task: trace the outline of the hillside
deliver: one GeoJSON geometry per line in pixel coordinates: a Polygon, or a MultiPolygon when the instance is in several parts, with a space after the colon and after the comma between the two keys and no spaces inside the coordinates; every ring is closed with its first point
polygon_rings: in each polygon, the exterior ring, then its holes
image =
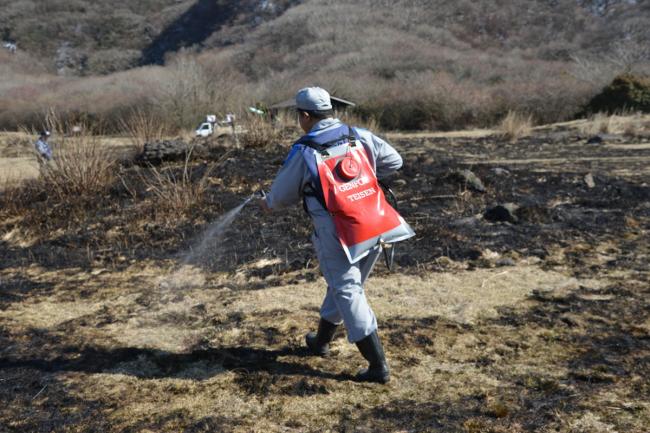
{"type": "Polygon", "coordinates": [[[18,44],[19,53],[0,64],[8,78],[0,90],[0,127],[11,128],[37,121],[49,106],[61,112],[107,119],[111,123],[136,107],[156,111],[176,128],[191,127],[207,110],[216,112],[239,111],[254,103],[268,104],[288,97],[298,86],[317,83],[359,103],[359,115],[376,118],[387,129],[451,129],[461,127],[494,125],[510,110],[530,113],[539,124],[570,119],[617,74],[626,71],[647,72],[650,58],[649,3],[634,1],[521,0],[492,2],[399,0],[327,1],[162,1],[94,3],[83,0],[53,2],[0,0],[0,32],[18,44]]]}
{"type": "Polygon", "coordinates": [[[263,2],[252,0],[235,2],[225,1],[152,0],[135,2],[120,0],[107,3],[81,0],[51,2],[42,0],[17,2],[8,0],[1,0],[0,5],[0,32],[5,40],[15,41],[21,49],[42,58],[61,75],[66,74],[84,75],[113,72],[144,64],[163,63],[165,54],[186,47],[199,46],[211,35],[224,29],[224,33],[230,33],[233,28],[250,27],[283,11],[287,2],[263,2]]]}
{"type": "MultiPolygon", "coordinates": [[[[1,0],[0,5],[0,33],[4,40],[16,41],[21,49],[44,59],[60,73],[90,74],[111,72],[143,64],[162,63],[166,54],[184,48],[211,48],[249,41],[252,29],[262,26],[262,31],[254,34],[251,50],[272,46],[287,50],[320,44],[324,40],[332,40],[332,33],[339,33],[338,44],[354,42],[347,49],[368,45],[380,32],[384,37],[397,36],[396,42],[406,36],[454,49],[465,47],[533,50],[532,57],[553,60],[566,60],[572,52],[609,50],[619,40],[631,35],[640,43],[648,39],[644,24],[650,13],[648,5],[634,1],[558,1],[520,0],[508,2],[437,2],[411,0],[392,2],[369,0],[359,2],[339,1],[267,1],[153,0],[134,2],[120,0],[108,3],[77,0],[47,1],[43,0],[21,1],[1,0]],[[273,19],[294,6],[286,18],[273,19]],[[297,34],[288,29],[305,28],[297,34]],[[355,25],[367,28],[355,30],[355,25]]],[[[284,65],[272,62],[273,69],[284,65]]]]}

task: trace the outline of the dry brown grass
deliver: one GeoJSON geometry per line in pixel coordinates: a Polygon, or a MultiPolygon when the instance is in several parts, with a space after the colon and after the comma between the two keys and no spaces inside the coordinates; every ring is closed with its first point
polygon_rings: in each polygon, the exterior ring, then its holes
{"type": "MultiPolygon", "coordinates": [[[[252,282],[241,274],[211,274],[196,268],[186,268],[188,285],[168,289],[163,284],[172,270],[160,263],[143,262],[121,271],[52,273],[36,268],[4,271],[3,278],[21,275],[26,281],[53,286],[53,291],[35,295],[34,302],[14,303],[0,312],[0,322],[9,325],[13,336],[28,335],[31,329],[41,330],[31,337],[31,345],[11,349],[26,359],[42,356],[38,344],[75,348],[79,353],[63,371],[40,372],[36,366],[15,369],[3,379],[15,378],[13,395],[27,394],[25,401],[17,398],[13,407],[0,417],[28,410],[38,417],[52,409],[44,402],[55,401],[69,410],[85,410],[87,402],[93,402],[93,418],[60,417],[67,426],[121,430],[161,431],[192,430],[244,432],[319,431],[368,428],[372,431],[425,431],[432,422],[444,424],[440,431],[504,432],[529,431],[516,428],[517,416],[527,416],[526,402],[553,404],[556,398],[568,399],[546,423],[565,433],[608,432],[613,423],[625,422],[634,433],[650,415],[640,395],[625,397],[636,413],[633,421],[619,411],[605,422],[606,408],[599,407],[603,400],[619,406],[619,384],[612,384],[601,395],[565,385],[571,378],[567,363],[581,353],[563,341],[575,332],[565,326],[541,327],[536,323],[515,326],[492,321],[507,312],[520,314],[533,289],[560,299],[582,286],[597,291],[603,282],[576,279],[565,274],[522,263],[518,267],[428,274],[423,276],[399,275],[370,279],[366,291],[380,321],[380,330],[394,379],[388,386],[357,384],[347,378],[365,363],[354,346],[338,335],[330,358],[306,357],[300,354],[303,334],[317,324],[317,307],[325,286],[321,279],[296,286],[274,276],[264,290],[244,290],[252,282]],[[62,294],[72,285],[87,296],[75,300],[62,294]],[[572,409],[574,403],[568,393],[577,394],[583,412],[572,409]],[[48,382],[43,397],[29,401],[48,382]],[[99,368],[89,363],[93,356],[98,356],[99,368]],[[31,387],[21,376],[39,382],[31,387]]],[[[25,422],[15,418],[15,428],[43,423],[37,417],[25,422]]]]}
{"type": "Polygon", "coordinates": [[[567,423],[568,425],[568,433],[616,433],[617,431],[613,425],[603,422],[602,418],[591,412],[584,413],[578,418],[567,423]]]}
{"type": "Polygon", "coordinates": [[[589,118],[582,126],[581,124],[580,131],[584,134],[589,135],[604,134],[608,133],[613,132],[614,116],[606,113],[596,113],[589,118]]]}
{"type": "Polygon", "coordinates": [[[531,132],[533,124],[532,116],[518,113],[510,110],[498,127],[500,137],[507,140],[514,142],[521,138],[528,136],[531,132]]]}
{"type": "Polygon", "coordinates": [[[280,110],[276,115],[273,120],[273,125],[277,128],[282,129],[295,126],[298,124],[296,111],[291,110],[280,110]]]}
{"type": "Polygon", "coordinates": [[[24,189],[20,181],[11,180],[9,177],[5,179],[0,179],[0,206],[1,210],[0,215],[5,216],[14,216],[19,214],[21,206],[25,202],[24,189]]]}
{"type": "Polygon", "coordinates": [[[622,134],[630,136],[635,136],[639,134],[647,133],[650,131],[649,122],[650,117],[646,114],[627,112],[621,112],[616,114],[598,113],[591,116],[580,124],[578,128],[581,133],[586,135],[609,134],[622,134]]]}
{"type": "Polygon", "coordinates": [[[650,131],[644,126],[643,117],[641,114],[637,113],[623,126],[623,133],[628,136],[635,136],[641,133],[650,131]]]}
{"type": "Polygon", "coordinates": [[[0,188],[2,188],[2,184],[6,182],[8,183],[21,181],[27,179],[36,179],[39,175],[39,168],[35,156],[31,156],[29,157],[20,157],[4,158],[0,157],[0,188]]]}
{"type": "Polygon", "coordinates": [[[356,126],[367,129],[372,132],[379,135],[382,131],[382,127],[375,117],[371,116],[366,118],[359,116],[352,112],[347,112],[342,114],[339,118],[345,123],[352,126],[356,126]]]}

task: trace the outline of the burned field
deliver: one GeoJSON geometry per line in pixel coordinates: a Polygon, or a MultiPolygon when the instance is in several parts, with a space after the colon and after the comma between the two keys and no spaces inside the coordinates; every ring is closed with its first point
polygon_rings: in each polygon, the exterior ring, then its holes
{"type": "Polygon", "coordinates": [[[247,432],[251,431],[360,432],[386,431],[505,432],[645,432],[650,424],[650,245],[650,141],[647,135],[609,135],[599,142],[570,125],[542,128],[514,143],[489,135],[394,135],[389,137],[404,156],[405,168],[390,182],[399,200],[399,209],[417,232],[416,238],[398,247],[394,273],[379,264],[366,289],[377,316],[394,380],[387,386],[354,383],[351,378],[364,361],[340,333],[328,358],[308,357],[302,347],[304,333],[314,328],[324,288],[309,241],[310,225],[299,207],[267,218],[249,205],[203,256],[181,263],[208,223],[238,204],[273,177],[287,151],[286,143],[253,151],[216,146],[191,164],[194,178],[207,180],[206,201],[186,218],[167,218],[158,210],[139,203],[149,196],[139,181],[145,168],[123,166],[121,180],[99,203],[68,207],[33,205],[44,212],[3,219],[0,229],[0,431],[247,432]]]}

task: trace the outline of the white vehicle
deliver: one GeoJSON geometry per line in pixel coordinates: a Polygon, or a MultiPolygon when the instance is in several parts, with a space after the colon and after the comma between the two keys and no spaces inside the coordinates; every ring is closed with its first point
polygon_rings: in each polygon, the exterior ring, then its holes
{"type": "Polygon", "coordinates": [[[197,137],[207,137],[213,134],[214,132],[217,121],[216,120],[216,115],[206,115],[206,121],[202,123],[198,127],[195,132],[197,137]]]}
{"type": "Polygon", "coordinates": [[[204,122],[197,128],[195,132],[197,137],[207,137],[213,134],[214,132],[214,124],[208,122],[204,122]]]}
{"type": "Polygon", "coordinates": [[[238,133],[242,132],[241,126],[236,125],[233,132],[233,125],[236,117],[232,114],[228,114],[226,118],[222,122],[217,121],[216,115],[210,115],[206,116],[206,121],[200,124],[194,133],[198,137],[207,137],[212,135],[216,135],[218,136],[234,132],[238,133]]]}

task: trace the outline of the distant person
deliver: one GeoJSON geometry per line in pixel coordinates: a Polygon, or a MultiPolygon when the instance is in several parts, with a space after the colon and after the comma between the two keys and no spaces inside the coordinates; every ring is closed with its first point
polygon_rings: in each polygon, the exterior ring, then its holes
{"type": "Polygon", "coordinates": [[[49,162],[53,159],[53,155],[52,150],[48,142],[50,135],[50,131],[42,131],[39,135],[39,137],[35,144],[36,151],[37,151],[39,156],[39,160],[43,163],[49,162]]]}
{"type": "Polygon", "coordinates": [[[313,87],[300,90],[296,98],[299,125],[306,134],[295,143],[273,183],[270,191],[259,204],[266,211],[280,209],[297,204],[302,198],[304,207],[312,221],[315,229],[312,239],[327,286],[326,294],[321,307],[318,331],[306,334],[306,345],[313,355],[326,356],[338,325],[344,324],[349,342],[356,344],[369,366],[357,373],[356,381],[387,383],[390,378],[389,369],[377,331],[377,319],[366,298],[363,286],[382,251],[382,244],[406,239],[414,235],[413,231],[388,203],[377,181],[402,167],[402,158],[392,146],[369,131],[349,126],[334,118],[329,92],[321,88],[313,87]]]}
{"type": "Polygon", "coordinates": [[[235,124],[236,118],[235,114],[231,113],[229,113],[226,115],[225,122],[226,124],[230,125],[231,128],[234,136],[235,133],[235,124]]]}
{"type": "Polygon", "coordinates": [[[225,123],[230,125],[232,134],[232,136],[235,142],[237,147],[239,147],[239,142],[238,137],[236,131],[236,118],[235,114],[231,113],[226,113],[225,123]]]}

